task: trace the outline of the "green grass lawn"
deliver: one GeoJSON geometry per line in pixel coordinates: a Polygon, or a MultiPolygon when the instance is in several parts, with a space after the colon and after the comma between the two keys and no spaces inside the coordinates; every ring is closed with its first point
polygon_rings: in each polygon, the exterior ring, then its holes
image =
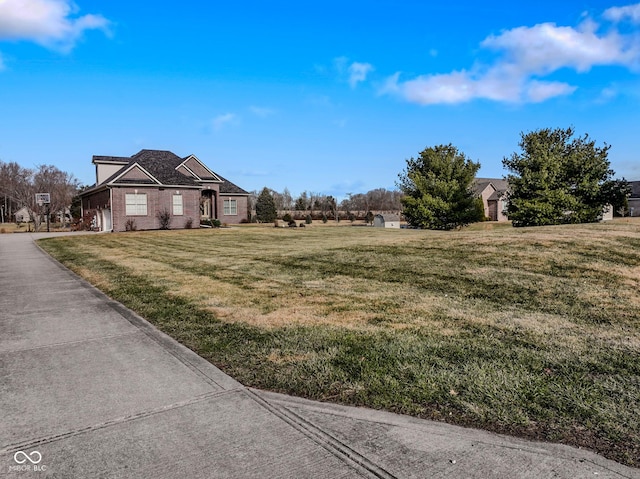
{"type": "Polygon", "coordinates": [[[241,227],[227,229],[141,232],[46,239],[39,244],[64,264],[244,384],[315,399],[376,408],[495,431],[589,448],[621,462],[640,468],[640,223],[615,222],[606,224],[517,229],[484,223],[458,232],[442,232],[345,227],[292,229],[241,227]]]}

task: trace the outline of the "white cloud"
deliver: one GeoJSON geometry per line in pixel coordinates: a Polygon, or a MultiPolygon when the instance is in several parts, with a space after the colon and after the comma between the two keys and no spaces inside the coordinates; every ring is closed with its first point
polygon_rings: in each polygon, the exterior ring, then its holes
{"type": "Polygon", "coordinates": [[[618,88],[612,85],[603,89],[602,90],[598,99],[596,100],[600,103],[605,103],[614,99],[618,96],[619,93],[618,88]]]}
{"type": "Polygon", "coordinates": [[[348,68],[349,77],[348,81],[351,87],[351,88],[355,88],[359,82],[365,81],[367,76],[369,72],[373,70],[373,66],[369,63],[365,63],[353,62],[348,68]]]}
{"type": "Polygon", "coordinates": [[[569,95],[575,91],[577,87],[561,82],[548,82],[533,80],[526,85],[525,90],[526,99],[531,102],[536,103],[542,102],[548,99],[559,96],[569,95]]]}
{"type": "Polygon", "coordinates": [[[398,91],[401,91],[404,97],[409,101],[421,104],[448,103],[458,103],[468,101],[475,96],[477,96],[477,82],[470,78],[467,72],[462,71],[442,75],[420,76],[415,79],[407,81],[401,84],[397,83],[393,88],[398,91]]]}
{"type": "MultiPolygon", "coordinates": [[[[572,94],[578,87],[557,81],[547,81],[543,78],[565,67],[583,73],[596,66],[618,65],[631,69],[640,68],[640,35],[635,33],[625,35],[613,29],[604,34],[598,34],[599,25],[587,18],[576,28],[558,26],[549,22],[531,27],[518,27],[486,38],[481,44],[482,48],[498,52],[495,61],[488,64],[476,64],[469,70],[461,70],[443,74],[422,75],[412,79],[401,81],[399,72],[388,78],[380,90],[381,94],[397,94],[409,101],[421,104],[453,104],[467,102],[477,99],[516,103],[527,102],[541,102],[554,97],[572,94]]],[[[623,14],[629,16],[633,10],[623,14]]]]}
{"type": "Polygon", "coordinates": [[[249,109],[250,112],[259,117],[264,118],[268,117],[276,113],[274,109],[262,107],[254,106],[250,106],[249,109]]]}
{"type": "Polygon", "coordinates": [[[365,81],[369,73],[375,69],[370,63],[354,62],[349,63],[349,58],[343,56],[334,58],[333,63],[334,70],[337,72],[341,80],[346,80],[352,88],[356,87],[358,83],[365,81]]]}
{"type": "Polygon", "coordinates": [[[540,24],[533,27],[520,27],[506,31],[498,36],[490,36],[482,42],[481,46],[503,51],[507,60],[517,64],[526,73],[547,74],[564,67],[572,68],[579,72],[584,72],[597,65],[630,65],[639,58],[640,50],[637,44],[629,41],[630,39],[613,31],[603,36],[596,34],[597,25],[588,19],[577,28],[559,27],[551,23],[540,24]]]}
{"type": "Polygon", "coordinates": [[[46,47],[65,51],[69,51],[86,30],[99,29],[108,33],[109,20],[100,15],[90,14],[74,18],[73,15],[77,13],[77,8],[74,3],[69,0],[0,0],[0,39],[19,40],[30,40],[46,47]]]}
{"type": "Polygon", "coordinates": [[[237,123],[238,119],[237,115],[232,113],[227,113],[219,115],[212,120],[212,126],[215,131],[220,130],[224,126],[228,124],[237,123]]]}
{"type": "Polygon", "coordinates": [[[640,23],[640,4],[631,5],[620,7],[614,7],[607,9],[604,13],[605,18],[614,22],[618,22],[622,21],[627,18],[636,23],[640,23]]]}

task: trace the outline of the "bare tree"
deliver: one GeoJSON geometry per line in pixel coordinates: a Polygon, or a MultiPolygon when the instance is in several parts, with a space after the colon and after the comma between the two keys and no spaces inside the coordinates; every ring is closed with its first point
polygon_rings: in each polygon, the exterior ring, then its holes
{"type": "Polygon", "coordinates": [[[39,165],[33,177],[33,185],[36,190],[34,194],[39,192],[50,193],[50,198],[51,202],[46,209],[50,213],[60,215],[63,222],[71,205],[74,196],[77,192],[80,186],[79,181],[71,174],[60,170],[56,167],[52,165],[39,165]]]}
{"type": "Polygon", "coordinates": [[[25,206],[29,207],[28,199],[33,191],[32,187],[33,181],[33,170],[25,168],[14,162],[0,163],[0,192],[3,198],[3,206],[8,213],[9,218],[21,208],[25,206]]]}
{"type": "Polygon", "coordinates": [[[285,186],[285,188],[281,195],[282,201],[282,209],[290,212],[292,210],[293,206],[293,199],[289,190],[285,186]]]}
{"type": "Polygon", "coordinates": [[[349,193],[347,198],[341,202],[341,210],[352,213],[359,218],[363,218],[367,212],[374,211],[401,211],[402,208],[401,204],[402,192],[395,190],[387,190],[383,188],[379,188],[363,193],[359,193],[355,194],[349,193]]]}
{"type": "Polygon", "coordinates": [[[52,213],[62,213],[63,218],[73,199],[79,187],[79,182],[73,175],[62,171],[51,165],[41,165],[35,170],[22,167],[14,162],[9,163],[0,163],[0,194],[3,198],[3,202],[11,205],[16,210],[23,207],[27,208],[30,218],[34,223],[36,232],[39,228],[43,216],[48,210],[52,213]],[[48,206],[38,205],[35,197],[36,193],[49,193],[51,202],[48,206]]]}
{"type": "Polygon", "coordinates": [[[306,191],[303,191],[296,200],[295,203],[294,207],[296,211],[306,212],[308,210],[309,204],[309,200],[308,195],[306,191]]]}

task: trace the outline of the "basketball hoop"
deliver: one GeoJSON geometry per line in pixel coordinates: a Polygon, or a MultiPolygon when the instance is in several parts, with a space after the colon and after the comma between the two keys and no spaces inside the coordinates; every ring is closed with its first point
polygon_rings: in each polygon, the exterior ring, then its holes
{"type": "Polygon", "coordinates": [[[50,204],[50,193],[36,193],[35,195],[36,203],[41,207],[45,204],[50,204]]]}
{"type": "Polygon", "coordinates": [[[47,206],[46,216],[47,224],[47,232],[51,231],[50,230],[49,219],[50,210],[49,209],[49,204],[51,203],[50,198],[50,193],[37,193],[36,192],[35,197],[36,202],[40,208],[44,205],[46,204],[47,206]]]}

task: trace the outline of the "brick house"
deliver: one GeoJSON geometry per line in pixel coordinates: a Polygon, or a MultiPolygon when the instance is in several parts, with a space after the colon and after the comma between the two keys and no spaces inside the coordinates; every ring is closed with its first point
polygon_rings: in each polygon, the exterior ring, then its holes
{"type": "Polygon", "coordinates": [[[237,224],[247,220],[248,195],[246,191],[212,171],[193,154],[182,158],[169,151],[144,149],[130,157],[93,156],[92,162],[96,168],[96,184],[81,193],[82,214],[92,216],[95,228],[101,231],[124,231],[133,227],[138,230],[160,229],[159,212],[168,211],[171,218],[169,228],[174,229],[186,228],[189,224],[197,228],[201,220],[216,219],[223,223],[237,224]]]}
{"type": "Polygon", "coordinates": [[[506,199],[505,195],[508,188],[508,183],[505,179],[485,178],[475,178],[473,185],[473,192],[482,199],[486,217],[493,221],[508,221],[506,214],[506,199]]]}

